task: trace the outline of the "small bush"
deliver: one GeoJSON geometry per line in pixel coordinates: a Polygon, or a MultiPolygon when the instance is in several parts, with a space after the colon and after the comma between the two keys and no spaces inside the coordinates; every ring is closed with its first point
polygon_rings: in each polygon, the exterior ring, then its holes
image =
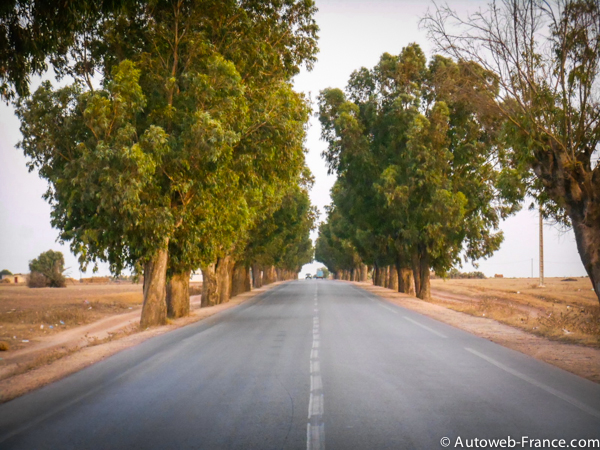
{"type": "Polygon", "coordinates": [[[30,261],[29,266],[31,273],[29,277],[28,286],[36,288],[41,287],[66,287],[66,280],[63,274],[65,270],[64,265],[64,258],[62,253],[50,250],[39,255],[37,259],[30,261]]]}
{"type": "Polygon", "coordinates": [[[41,288],[46,287],[50,284],[48,280],[42,273],[38,272],[31,272],[28,281],[28,287],[33,288],[41,288]]]}
{"type": "Polygon", "coordinates": [[[448,273],[448,278],[453,279],[486,279],[486,275],[479,271],[471,272],[466,272],[464,273],[455,268],[452,268],[448,273]]]}
{"type": "Polygon", "coordinates": [[[0,351],[9,351],[10,349],[10,344],[8,342],[4,341],[0,341],[0,351]]]}

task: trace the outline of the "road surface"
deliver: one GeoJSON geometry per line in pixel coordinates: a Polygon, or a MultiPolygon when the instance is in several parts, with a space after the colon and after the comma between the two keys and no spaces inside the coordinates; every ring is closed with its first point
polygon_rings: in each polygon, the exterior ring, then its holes
{"type": "Polygon", "coordinates": [[[507,439],[506,448],[535,448],[536,439],[565,439],[566,446],[588,444],[587,439],[600,439],[600,386],[529,357],[391,304],[348,283],[322,280],[302,280],[283,284],[240,306],[193,325],[153,338],[54,384],[0,406],[0,449],[372,449],[439,449],[449,442],[448,448],[467,448],[469,443],[490,447],[489,439],[507,439]]]}

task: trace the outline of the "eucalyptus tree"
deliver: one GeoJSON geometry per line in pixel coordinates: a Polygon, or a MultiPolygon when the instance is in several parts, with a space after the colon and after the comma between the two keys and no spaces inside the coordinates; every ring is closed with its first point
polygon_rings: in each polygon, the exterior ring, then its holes
{"type": "MultiPolygon", "coordinates": [[[[258,210],[262,191],[295,179],[292,175],[303,162],[301,144],[306,113],[306,103],[290,89],[289,80],[303,63],[310,66],[314,60],[317,28],[312,18],[315,8],[311,1],[236,2],[180,1],[132,2],[114,12],[86,17],[82,32],[73,39],[72,57],[63,59],[60,68],[80,78],[74,85],[54,91],[47,83],[29,100],[20,101],[19,113],[24,137],[21,146],[50,185],[46,198],[51,202],[53,223],[84,265],[100,260],[108,261],[116,274],[125,267],[144,267],[144,303],[141,326],[164,323],[167,312],[165,289],[168,264],[173,280],[186,282],[185,273],[199,264],[213,261],[238,241],[258,210]],[[104,75],[102,89],[95,89],[89,76],[97,69],[104,75]],[[286,164],[282,170],[278,165],[277,156],[286,164]],[[88,55],[90,60],[80,61],[76,56],[88,55]]],[[[187,313],[180,300],[169,311],[175,316],[187,313]]]]}
{"type": "Polygon", "coordinates": [[[410,44],[397,56],[384,54],[372,70],[363,68],[351,75],[346,95],[340,92],[324,91],[321,96],[321,120],[324,125],[323,138],[330,144],[326,156],[331,168],[340,174],[346,189],[359,198],[365,194],[363,212],[356,211],[354,217],[371,217],[370,223],[379,223],[373,229],[379,236],[392,240],[398,268],[411,267],[414,275],[416,293],[419,298],[429,298],[430,269],[443,273],[459,262],[463,250],[466,258],[474,260],[488,256],[499,247],[503,235],[497,229],[500,219],[515,210],[513,194],[518,191],[518,184],[510,178],[511,170],[502,170],[502,163],[493,152],[497,144],[497,118],[492,114],[484,114],[471,104],[472,94],[483,89],[494,89],[493,77],[479,68],[473,68],[485,81],[469,75],[470,71],[448,59],[436,56],[428,63],[419,45],[410,44]],[[355,176],[362,177],[362,184],[353,182],[355,176]],[[369,176],[363,176],[364,166],[369,176]]]}
{"type": "MultiPolygon", "coordinates": [[[[482,108],[494,111],[505,119],[504,138],[508,149],[507,154],[531,193],[543,207],[546,216],[573,228],[581,259],[600,302],[600,165],[598,159],[598,146],[600,139],[600,92],[598,88],[600,65],[600,4],[594,0],[504,0],[467,17],[462,17],[447,6],[438,6],[423,19],[423,24],[438,49],[460,61],[475,61],[494,76],[501,89],[480,92],[476,97],[482,108]]],[[[481,71],[471,73],[481,79],[481,71]]]]}
{"type": "Polygon", "coordinates": [[[262,218],[255,225],[250,234],[239,263],[252,268],[253,282],[254,287],[260,287],[264,284],[274,281],[276,269],[286,274],[286,278],[298,272],[303,265],[312,261],[314,252],[309,233],[314,229],[318,214],[314,206],[310,204],[308,190],[312,182],[306,168],[302,182],[287,188],[284,197],[276,209],[262,218]]]}
{"type": "Polygon", "coordinates": [[[348,235],[348,224],[334,205],[327,208],[327,220],[319,225],[319,233],[315,247],[315,259],[325,264],[330,271],[334,273],[336,278],[341,279],[349,280],[353,279],[353,275],[360,271],[362,263],[361,259],[357,251],[348,235]]]}

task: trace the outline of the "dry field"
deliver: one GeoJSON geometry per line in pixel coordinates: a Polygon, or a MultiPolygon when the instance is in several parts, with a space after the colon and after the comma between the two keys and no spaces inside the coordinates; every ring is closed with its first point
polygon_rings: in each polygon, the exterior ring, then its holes
{"type": "Polygon", "coordinates": [[[505,278],[492,278],[488,279],[472,279],[432,280],[432,302],[454,310],[481,317],[488,317],[548,338],[596,347],[600,347],[600,307],[589,278],[549,278],[545,280],[545,287],[538,287],[538,279],[526,278],[515,279],[505,278]]]}
{"type": "Polygon", "coordinates": [[[69,285],[65,288],[30,288],[23,286],[0,285],[0,340],[8,343],[11,351],[26,347],[39,337],[52,335],[71,328],[93,322],[108,316],[118,314],[140,307],[143,301],[141,284],[77,284],[69,285]]]}

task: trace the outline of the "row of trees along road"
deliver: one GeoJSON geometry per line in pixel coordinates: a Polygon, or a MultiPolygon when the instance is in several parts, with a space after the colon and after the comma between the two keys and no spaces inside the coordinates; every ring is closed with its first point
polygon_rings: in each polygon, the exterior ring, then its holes
{"type": "Polygon", "coordinates": [[[457,262],[462,251],[472,260],[490,255],[501,244],[502,232],[495,232],[500,220],[515,209],[513,198],[521,193],[522,187],[512,171],[504,168],[501,154],[497,154],[499,121],[497,116],[478,110],[475,104],[479,92],[497,88],[492,75],[475,77],[470,72],[484,69],[472,67],[471,63],[457,63],[441,56],[434,56],[428,64],[420,46],[413,44],[404,48],[399,56],[384,54],[373,69],[362,68],[352,74],[345,93],[338,89],[327,89],[321,92],[319,101],[322,138],[329,144],[325,156],[331,170],[339,175],[332,191],[333,205],[328,209],[328,221],[321,225],[315,256],[335,272],[361,279],[366,277],[365,264],[375,267],[374,283],[391,286],[424,299],[429,297],[430,268],[443,274],[457,262]]]}
{"type": "Polygon", "coordinates": [[[600,132],[600,92],[597,85],[600,66],[600,4],[594,0],[540,2],[536,0],[503,0],[464,18],[447,6],[437,6],[421,20],[438,51],[454,59],[435,55],[427,66],[418,46],[409,46],[397,57],[385,54],[373,70],[361,69],[352,75],[345,94],[333,88],[321,92],[320,108],[323,136],[330,146],[325,153],[331,171],[339,173],[327,222],[321,225],[315,256],[342,276],[349,277],[362,263],[375,266],[374,281],[410,292],[414,283],[418,297],[427,298],[429,268],[443,274],[457,261],[462,250],[467,259],[486,257],[498,247],[503,237],[493,231],[499,220],[514,211],[526,192],[535,198],[546,218],[573,229],[581,259],[600,301],[600,166],[598,159],[600,132]]]}
{"type": "Polygon", "coordinates": [[[232,293],[248,290],[249,267],[253,264],[255,285],[293,277],[303,264],[312,260],[312,247],[308,235],[316,217],[306,194],[312,180],[305,166],[303,143],[309,108],[306,100],[292,89],[291,80],[303,64],[311,69],[317,51],[313,1],[307,0],[236,1],[176,0],[147,2],[132,0],[98,2],[74,1],[59,15],[50,1],[21,0],[0,12],[0,38],[8,49],[1,54],[0,74],[4,97],[15,102],[23,136],[20,146],[30,159],[29,166],[50,182],[45,197],[52,206],[51,221],[78,256],[82,268],[106,260],[115,275],[130,267],[144,274],[144,302],[140,326],[156,325],[189,312],[189,272],[201,267],[204,277],[202,305],[214,305],[228,300],[232,293]],[[51,61],[58,78],[70,76],[75,82],[57,90],[47,81],[30,96],[27,83],[30,75],[44,72],[46,61],[51,61]]]}

